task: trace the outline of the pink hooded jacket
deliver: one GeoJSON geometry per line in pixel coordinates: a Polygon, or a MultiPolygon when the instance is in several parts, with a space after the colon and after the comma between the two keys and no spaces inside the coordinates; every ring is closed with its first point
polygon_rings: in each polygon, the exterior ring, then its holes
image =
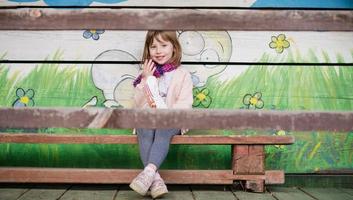
{"type": "MultiPolygon", "coordinates": [[[[192,94],[193,85],[190,73],[185,69],[183,67],[179,66],[175,71],[171,82],[168,89],[166,100],[167,107],[173,109],[191,109],[193,102],[193,92],[192,94]]],[[[149,108],[143,89],[144,79],[135,87],[134,104],[134,108],[149,108]]],[[[187,128],[180,131],[183,134],[187,132],[187,128]]],[[[135,128],[133,132],[135,135],[135,128]]]]}
{"type": "MultiPolygon", "coordinates": [[[[178,67],[175,71],[171,82],[169,86],[166,101],[168,108],[177,109],[185,109],[192,108],[193,99],[192,88],[193,90],[193,85],[190,73],[182,67],[178,67]]],[[[134,102],[134,108],[149,108],[143,89],[144,80],[142,80],[140,84],[137,85],[135,89],[134,102]]]]}

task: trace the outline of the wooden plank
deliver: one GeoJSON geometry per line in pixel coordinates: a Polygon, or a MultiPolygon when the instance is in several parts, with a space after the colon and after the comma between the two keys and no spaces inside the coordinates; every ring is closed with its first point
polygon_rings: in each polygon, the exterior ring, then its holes
{"type": "MultiPolygon", "coordinates": [[[[132,169],[100,169],[58,168],[2,168],[0,170],[0,182],[17,183],[98,183],[96,184],[105,183],[113,184],[124,183],[130,183],[134,177],[142,170],[132,169]]],[[[160,173],[166,183],[177,184],[232,184],[235,177],[231,170],[161,170],[160,173]]]]}
{"type": "Polygon", "coordinates": [[[166,196],[163,197],[163,199],[170,200],[182,199],[183,200],[195,200],[190,189],[191,187],[188,185],[167,185],[169,192],[166,196]]]}
{"type": "MultiPolygon", "coordinates": [[[[137,144],[137,135],[83,135],[76,134],[66,135],[54,134],[18,133],[0,133],[0,143],[44,143],[48,144],[52,143],[55,144],[59,143],[64,144],[137,144]]],[[[173,144],[241,144],[291,144],[295,141],[293,136],[256,136],[236,135],[232,136],[212,135],[184,135],[182,136],[178,135],[174,136],[171,142],[173,144]]]]}
{"type": "Polygon", "coordinates": [[[240,191],[235,191],[234,193],[238,200],[276,200],[271,194],[267,193],[255,193],[240,191]]]}
{"type": "Polygon", "coordinates": [[[266,176],[265,183],[268,184],[284,184],[285,182],[285,180],[284,171],[280,170],[266,170],[265,173],[265,178],[266,176]]]}
{"type": "Polygon", "coordinates": [[[69,189],[60,199],[61,200],[75,200],[79,199],[86,200],[97,200],[95,199],[104,200],[113,200],[117,192],[118,186],[114,185],[75,185],[69,189]]]}
{"type": "Polygon", "coordinates": [[[346,193],[344,193],[338,189],[336,188],[310,188],[304,187],[306,188],[300,188],[302,191],[311,196],[317,199],[324,200],[330,200],[334,199],[345,200],[352,200],[352,196],[346,193]]]}
{"type": "Polygon", "coordinates": [[[181,184],[189,183],[190,184],[231,184],[233,183],[233,179],[235,179],[235,176],[233,176],[233,172],[230,170],[161,170],[160,172],[161,178],[162,176],[166,183],[181,184]]]}
{"type": "Polygon", "coordinates": [[[272,129],[291,131],[331,131],[335,132],[339,131],[346,132],[353,130],[353,112],[336,112],[304,111],[300,112],[294,111],[271,111],[263,110],[259,111],[241,110],[211,109],[135,109],[111,109],[91,108],[87,109],[67,108],[54,109],[44,108],[0,108],[0,128],[40,128],[55,127],[78,128],[178,128],[201,129],[233,129],[244,130],[248,129],[263,130],[274,130],[272,129]]]}
{"type": "MultiPolygon", "coordinates": [[[[76,168],[37,168],[15,167],[0,167],[0,182],[13,183],[104,183],[109,184],[130,183],[132,180],[141,170],[137,169],[98,169],[76,168]]],[[[232,184],[234,180],[262,180],[266,181],[266,175],[234,175],[232,170],[161,170],[160,173],[166,183],[177,184],[232,184]]],[[[284,172],[282,171],[275,171],[269,171],[269,174],[279,174],[284,172]]],[[[266,183],[271,184],[271,182],[267,182],[266,183]]]]}
{"type": "Polygon", "coordinates": [[[13,199],[17,199],[22,195],[29,190],[29,189],[24,186],[18,185],[1,184],[0,187],[0,199],[7,200],[13,199]]]}
{"type": "MultiPolygon", "coordinates": [[[[338,189],[353,196],[353,188],[340,188],[338,189]]],[[[353,187],[353,186],[352,185],[352,187],[353,187]]]]}
{"type": "MultiPolygon", "coordinates": [[[[233,154],[233,158],[232,165],[233,173],[237,175],[248,175],[265,174],[265,168],[264,164],[265,158],[264,153],[264,149],[263,145],[234,145],[232,148],[233,154]]],[[[255,192],[263,192],[265,188],[264,189],[265,180],[269,183],[273,182],[274,184],[278,181],[284,182],[284,177],[283,173],[275,174],[269,173],[265,175],[265,179],[266,180],[260,179],[253,179],[247,178],[246,180],[245,188],[255,192]]]]}
{"type": "Polygon", "coordinates": [[[34,200],[32,199],[41,200],[56,200],[58,199],[65,193],[69,186],[67,185],[54,185],[48,186],[38,185],[37,186],[33,186],[30,190],[21,196],[18,200],[34,200]]]}
{"type": "Polygon", "coordinates": [[[262,145],[249,145],[249,174],[264,174],[265,172],[265,165],[264,163],[265,159],[264,150],[264,146],[262,145]]]}
{"type": "Polygon", "coordinates": [[[206,185],[199,186],[201,185],[197,185],[195,186],[191,186],[192,193],[194,197],[195,200],[213,199],[220,200],[236,200],[236,199],[233,193],[227,187],[223,186],[210,186],[206,185]]]}
{"type": "Polygon", "coordinates": [[[233,154],[232,161],[232,167],[234,174],[248,174],[248,167],[249,163],[248,159],[249,153],[249,146],[247,145],[236,145],[232,146],[232,156],[233,154]]]}
{"type": "MultiPolygon", "coordinates": [[[[284,32],[276,33],[268,31],[184,31],[176,33],[183,49],[182,65],[198,77],[207,72],[217,73],[226,68],[226,72],[222,73],[223,76],[232,77],[236,76],[252,66],[240,65],[231,65],[225,66],[217,64],[217,72],[205,68],[202,62],[239,62],[238,64],[245,62],[252,64],[257,61],[267,63],[276,63],[291,62],[295,65],[304,60],[295,59],[275,59],[279,54],[268,46],[272,37],[278,38],[279,34],[283,34],[291,46],[282,53],[292,49],[294,44],[296,52],[293,56],[306,54],[310,51],[317,57],[313,59],[305,59],[306,63],[318,63],[325,64],[337,62],[337,54],[343,57],[338,66],[343,65],[342,60],[346,63],[353,63],[353,58],[350,53],[353,46],[353,32],[284,32]],[[212,52],[216,51],[217,56],[201,56],[206,53],[212,52]],[[184,62],[200,62],[201,66],[189,65],[184,62]],[[268,53],[273,59],[263,59],[264,53],[268,53]],[[199,52],[192,56],[187,54],[194,52],[196,47],[199,52]],[[324,50],[325,54],[321,55],[324,50]]],[[[119,61],[138,62],[141,57],[146,31],[122,31],[108,30],[101,34],[97,42],[91,38],[85,39],[82,34],[87,30],[74,30],[72,31],[0,31],[0,55],[7,53],[2,60],[15,61],[38,61],[38,63],[7,63],[11,71],[16,69],[21,72],[30,70],[36,65],[41,65],[40,61],[47,61],[66,62],[66,64],[61,64],[60,67],[66,67],[71,65],[70,60],[78,68],[91,67],[91,62],[115,62],[119,61]],[[52,59],[57,52],[61,53],[60,59],[52,59]],[[41,48],[33,52],[34,44],[41,48]],[[86,65],[74,63],[77,61],[86,62],[86,65]]],[[[102,64],[92,64],[92,75],[94,82],[99,81],[99,72],[119,77],[128,74],[137,78],[139,68],[137,64],[111,64],[106,65],[102,64]]],[[[114,91],[115,87],[111,86],[110,90],[114,91]]],[[[104,88],[100,88],[98,84],[95,85],[106,92],[104,88]]]]}
{"type": "Polygon", "coordinates": [[[265,190],[265,185],[264,180],[247,180],[245,183],[245,187],[246,189],[251,191],[254,192],[263,193],[265,190]]]}
{"type": "Polygon", "coordinates": [[[286,181],[284,186],[294,187],[298,186],[305,187],[322,187],[327,188],[331,187],[352,188],[353,182],[353,173],[351,172],[352,173],[342,174],[310,174],[306,173],[300,174],[286,174],[286,181]]]}
{"type": "Polygon", "coordinates": [[[31,9],[24,8],[20,9],[0,9],[0,30],[73,30],[92,29],[147,30],[151,29],[178,30],[263,30],[282,31],[286,30],[301,31],[353,31],[353,11],[349,10],[273,10],[269,9],[263,10],[239,9],[134,9],[89,9],[89,8],[77,10],[69,9],[39,9],[33,8],[31,9]],[[277,23],[268,23],[274,21],[277,23]]]}
{"type": "MultiPolygon", "coordinates": [[[[190,190],[190,186],[188,185],[167,185],[169,192],[167,195],[163,196],[163,199],[168,200],[182,199],[183,200],[194,200],[193,196],[190,190]]],[[[131,190],[132,189],[127,186],[129,185],[122,185],[119,190],[117,195],[115,199],[118,200],[127,200],[136,199],[145,200],[149,200],[152,198],[149,196],[142,196],[131,190]]]]}
{"type": "Polygon", "coordinates": [[[151,200],[151,197],[149,196],[142,196],[136,192],[131,190],[130,188],[127,188],[123,190],[119,190],[115,199],[120,200],[129,200],[133,199],[144,200],[151,200]]]}
{"type": "Polygon", "coordinates": [[[315,199],[306,194],[297,188],[295,187],[285,187],[271,186],[267,188],[270,193],[277,199],[284,200],[312,200],[315,199]]]}

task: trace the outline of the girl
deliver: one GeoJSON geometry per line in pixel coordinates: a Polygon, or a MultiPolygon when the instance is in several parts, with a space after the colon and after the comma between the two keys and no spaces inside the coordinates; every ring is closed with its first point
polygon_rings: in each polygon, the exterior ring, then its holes
{"type": "MultiPolygon", "coordinates": [[[[193,86],[191,76],[189,72],[180,66],[181,56],[181,47],[177,37],[176,32],[168,31],[148,31],[146,38],[143,56],[143,70],[139,77],[134,82],[135,91],[134,102],[136,108],[149,108],[154,107],[161,108],[184,109],[192,108],[193,99],[192,90],[193,86]]],[[[141,195],[145,195],[150,188],[152,197],[156,198],[168,193],[167,187],[158,172],[160,166],[164,160],[169,150],[169,145],[171,140],[174,135],[182,134],[186,131],[178,129],[136,129],[139,143],[140,156],[144,166],[144,170],[131,182],[130,187],[141,195]]]]}

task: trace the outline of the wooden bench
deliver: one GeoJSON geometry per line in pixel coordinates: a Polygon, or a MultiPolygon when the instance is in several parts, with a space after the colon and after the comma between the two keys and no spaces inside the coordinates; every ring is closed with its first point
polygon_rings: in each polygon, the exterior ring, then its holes
{"type": "MultiPolygon", "coordinates": [[[[172,141],[172,144],[189,144],[198,145],[202,144],[217,145],[231,145],[232,164],[229,170],[161,170],[160,173],[167,183],[178,184],[232,184],[234,180],[246,180],[246,188],[258,192],[264,192],[264,184],[280,184],[284,183],[284,172],[281,170],[274,170],[266,171],[264,164],[265,160],[264,145],[281,144],[292,144],[295,139],[291,136],[232,136],[210,135],[194,135],[192,136],[184,135],[182,136],[175,136],[172,141]]],[[[0,182],[33,183],[111,183],[129,183],[140,171],[140,169],[88,169],[40,168],[31,168],[25,167],[21,168],[3,167],[0,170],[0,182]]],[[[49,144],[53,143],[68,144],[137,144],[137,137],[133,135],[59,135],[47,134],[23,133],[19,134],[9,133],[2,133],[0,136],[0,143],[44,143],[49,144]]]]}
{"type": "MultiPolygon", "coordinates": [[[[192,110],[156,110],[100,109],[22,109],[4,108],[0,110],[0,128],[35,128],[54,127],[83,128],[87,127],[96,128],[120,128],[143,127],[147,128],[188,127],[192,129],[200,128],[207,129],[258,129],[269,130],[272,126],[278,129],[299,131],[314,130],[330,130],[343,131],[352,130],[353,113],[349,112],[289,112],[267,111],[219,110],[196,109],[192,110]],[[165,119],[162,124],[159,119],[165,119]]],[[[172,144],[189,144],[198,145],[202,144],[217,145],[231,145],[232,163],[229,170],[161,170],[161,174],[167,183],[180,184],[231,184],[236,180],[244,180],[246,188],[256,192],[264,192],[264,184],[277,184],[284,183],[284,172],[280,170],[265,170],[265,160],[264,145],[285,144],[291,144],[295,141],[293,136],[257,135],[250,136],[240,135],[225,136],[221,135],[186,135],[173,137],[172,144]]],[[[141,169],[94,169],[72,168],[39,168],[17,167],[0,167],[0,182],[19,183],[129,183],[141,169]]],[[[53,143],[68,144],[137,144],[137,137],[133,135],[71,135],[20,133],[0,133],[0,143],[42,143],[49,144],[53,143]]]]}

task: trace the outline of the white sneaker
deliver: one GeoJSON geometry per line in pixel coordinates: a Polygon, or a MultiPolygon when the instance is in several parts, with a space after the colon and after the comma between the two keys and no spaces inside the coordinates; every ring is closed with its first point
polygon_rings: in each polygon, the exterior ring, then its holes
{"type": "Polygon", "coordinates": [[[148,190],[151,186],[153,182],[155,174],[156,173],[152,172],[150,173],[144,170],[136,177],[133,180],[130,184],[129,187],[135,191],[136,192],[143,196],[145,196],[148,190]]]}
{"type": "Polygon", "coordinates": [[[151,195],[153,199],[159,198],[168,193],[168,189],[163,180],[160,176],[160,175],[156,173],[155,177],[152,184],[150,188],[151,192],[151,195]]]}

